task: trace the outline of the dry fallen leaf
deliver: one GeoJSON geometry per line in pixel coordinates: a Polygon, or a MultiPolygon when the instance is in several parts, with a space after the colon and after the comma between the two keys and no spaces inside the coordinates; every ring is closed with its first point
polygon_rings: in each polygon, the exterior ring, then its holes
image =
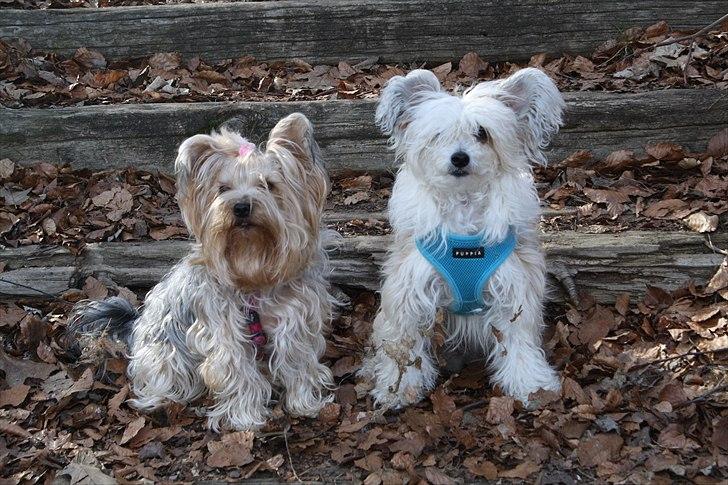
{"type": "Polygon", "coordinates": [[[142,428],[143,428],[145,424],[145,420],[144,416],[139,416],[139,417],[130,422],[125,429],[119,444],[122,445],[128,442],[137,435],[142,428]]]}
{"type": "Polygon", "coordinates": [[[614,328],[616,322],[614,315],[610,309],[601,305],[597,305],[591,316],[579,325],[576,335],[579,343],[587,345],[595,344],[598,341],[606,337],[611,329],[614,328]]]}
{"type": "Polygon", "coordinates": [[[718,227],[719,219],[718,215],[708,215],[702,211],[692,214],[683,220],[686,226],[690,229],[696,232],[702,233],[715,231],[718,227]]]}
{"type": "Polygon", "coordinates": [[[711,294],[728,287],[728,258],[724,258],[723,262],[721,264],[716,272],[711,278],[708,284],[705,289],[706,293],[711,294]]]}
{"type": "Polygon", "coordinates": [[[83,66],[89,69],[102,69],[106,67],[106,61],[103,55],[99,52],[82,47],[76,51],[73,57],[74,60],[83,66]]]}
{"type": "Polygon", "coordinates": [[[490,399],[486,416],[486,421],[492,424],[500,424],[513,415],[515,400],[511,397],[507,396],[501,397],[493,397],[490,399]]]}
{"type": "Polygon", "coordinates": [[[47,379],[52,372],[57,369],[56,366],[48,364],[35,362],[28,360],[23,360],[15,359],[9,356],[0,347],[0,369],[4,372],[6,382],[12,387],[23,384],[27,378],[42,379],[47,379]]]}
{"type": "Polygon", "coordinates": [[[485,478],[487,480],[495,480],[498,476],[498,471],[495,465],[491,462],[486,460],[480,462],[480,458],[474,456],[470,456],[465,459],[463,463],[470,473],[476,476],[485,478]]]}
{"type": "Polygon", "coordinates": [[[478,54],[474,52],[471,52],[464,55],[459,64],[459,70],[463,72],[467,76],[473,78],[477,78],[481,71],[485,70],[488,66],[487,62],[483,61],[478,54]]]}
{"type": "Polygon", "coordinates": [[[354,205],[359,203],[370,199],[369,193],[365,192],[357,192],[347,197],[343,200],[344,205],[354,205]]]}
{"type": "Polygon", "coordinates": [[[709,141],[707,149],[707,152],[711,155],[715,157],[720,157],[724,155],[728,154],[728,128],[725,128],[714,135],[709,141]]]}
{"type": "Polygon", "coordinates": [[[452,68],[452,62],[447,62],[436,67],[432,69],[432,73],[433,72],[440,82],[444,82],[447,75],[451,72],[452,68]]]}
{"type": "Polygon", "coordinates": [[[179,53],[169,52],[167,53],[158,53],[151,56],[148,61],[150,68],[166,71],[176,69],[181,65],[182,57],[179,53]]]}
{"type": "Polygon", "coordinates": [[[649,155],[658,160],[675,161],[681,160],[685,154],[683,148],[677,144],[665,142],[658,143],[646,146],[645,150],[649,155]]]}
{"type": "Polygon", "coordinates": [[[456,481],[452,478],[440,471],[432,467],[427,467],[425,470],[425,474],[428,481],[433,485],[455,485],[456,481]]]}
{"type": "Polygon", "coordinates": [[[233,466],[237,467],[245,465],[253,461],[252,451],[254,434],[250,431],[241,431],[225,434],[220,441],[212,441],[207,444],[210,454],[207,459],[207,465],[216,468],[233,466]]]}
{"type": "Polygon", "coordinates": [[[20,384],[5,390],[0,391],[0,407],[9,406],[17,407],[24,401],[27,396],[31,386],[20,384]]]}
{"type": "Polygon", "coordinates": [[[372,183],[372,176],[368,175],[357,176],[359,177],[347,178],[340,181],[340,187],[346,191],[351,191],[355,190],[362,191],[367,191],[371,189],[372,183]]]}
{"type": "Polygon", "coordinates": [[[10,159],[6,158],[0,160],[0,181],[8,178],[13,174],[15,166],[13,162],[10,159]]]}
{"type": "Polygon", "coordinates": [[[520,479],[524,480],[534,473],[539,471],[541,468],[541,466],[531,461],[528,460],[522,463],[521,463],[514,468],[510,470],[499,472],[498,477],[505,478],[520,479]]]}
{"type": "Polygon", "coordinates": [[[618,455],[624,441],[619,435],[612,433],[606,434],[599,434],[585,441],[580,442],[577,451],[577,455],[579,462],[582,466],[595,466],[605,462],[614,460],[618,455]]]}
{"type": "Polygon", "coordinates": [[[674,217],[682,211],[688,210],[688,204],[684,201],[680,199],[665,199],[654,203],[647,207],[643,212],[644,215],[651,218],[667,218],[674,217]]]}
{"type": "Polygon", "coordinates": [[[713,428],[713,432],[711,441],[713,445],[722,449],[728,452],[728,417],[724,416],[716,419],[713,428]]]}
{"type": "Polygon", "coordinates": [[[108,290],[105,285],[95,278],[91,276],[86,278],[83,288],[84,293],[92,300],[101,300],[105,299],[108,295],[108,290]]]}

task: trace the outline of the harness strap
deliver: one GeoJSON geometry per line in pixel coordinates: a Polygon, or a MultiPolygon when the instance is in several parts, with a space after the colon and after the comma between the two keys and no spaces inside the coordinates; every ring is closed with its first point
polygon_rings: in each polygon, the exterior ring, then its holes
{"type": "Polygon", "coordinates": [[[443,278],[449,287],[453,301],[449,309],[452,313],[466,315],[481,313],[486,309],[483,294],[486,283],[491,276],[510,255],[515,248],[517,241],[512,228],[503,241],[489,245],[484,244],[481,236],[450,234],[443,237],[441,231],[435,231],[429,235],[415,240],[418,250],[443,278]]]}

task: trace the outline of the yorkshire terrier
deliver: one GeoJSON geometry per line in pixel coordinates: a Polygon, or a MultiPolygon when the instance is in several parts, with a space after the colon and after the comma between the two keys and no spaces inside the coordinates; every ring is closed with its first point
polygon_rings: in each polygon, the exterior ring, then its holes
{"type": "Polygon", "coordinates": [[[485,354],[493,381],[507,394],[527,403],[530,394],[540,389],[559,390],[560,378],[547,361],[542,345],[542,301],[544,297],[546,267],[539,239],[540,205],[532,174],[532,163],[546,163],[542,150],[561,125],[564,102],[557,88],[545,73],[530,67],[517,72],[506,79],[481,83],[457,96],[443,91],[437,78],[430,71],[420,70],[392,78],[383,90],[376,112],[376,120],[402,162],[389,200],[389,218],[393,231],[393,241],[384,270],[385,278],[381,292],[381,306],[373,326],[372,353],[365,361],[361,374],[373,380],[372,396],[380,406],[397,408],[419,401],[436,382],[438,370],[433,360],[431,339],[439,307],[449,307],[445,325],[449,352],[472,356],[485,354]]]}
{"type": "Polygon", "coordinates": [[[321,227],[322,210],[330,186],[309,119],[297,112],[276,123],[263,150],[239,135],[228,130],[190,137],[181,144],[175,164],[177,179],[177,197],[184,221],[196,241],[190,253],[148,293],[141,312],[120,297],[78,305],[71,322],[72,329],[92,335],[107,331],[126,339],[130,353],[128,372],[135,397],[130,403],[146,411],[171,402],[188,403],[207,393],[214,403],[206,410],[209,428],[216,430],[223,426],[240,430],[257,428],[265,424],[273,386],[283,389],[285,408],[294,415],[315,416],[328,401],[333,384],[332,371],[319,361],[325,350],[324,332],[331,319],[333,301],[327,282],[329,270],[324,244],[327,234],[321,227]]]}

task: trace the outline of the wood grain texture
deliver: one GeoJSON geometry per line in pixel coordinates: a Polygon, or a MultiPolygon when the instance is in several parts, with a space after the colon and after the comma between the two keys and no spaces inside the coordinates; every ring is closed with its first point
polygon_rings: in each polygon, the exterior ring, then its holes
{"type": "MultiPolygon", "coordinates": [[[[647,285],[673,289],[692,279],[700,283],[710,278],[724,257],[706,248],[704,237],[696,233],[630,231],[617,234],[588,234],[565,231],[543,234],[543,244],[549,261],[561,263],[574,278],[578,289],[590,292],[601,302],[612,302],[618,294],[625,292],[637,297],[643,293],[647,285]]],[[[137,243],[101,243],[89,244],[82,255],[75,259],[63,248],[48,250],[32,247],[0,251],[0,259],[8,264],[2,277],[56,295],[69,288],[80,287],[85,277],[91,275],[136,289],[152,287],[190,249],[187,240],[137,243]]],[[[338,248],[332,250],[331,257],[333,269],[332,280],[334,284],[374,290],[379,289],[380,269],[389,240],[389,236],[363,236],[344,239],[338,248]]],[[[0,282],[0,297],[40,296],[31,290],[0,282]]],[[[716,234],[712,238],[715,245],[722,248],[728,246],[728,234],[716,234]]]]}
{"type": "MultiPolygon", "coordinates": [[[[80,107],[76,108],[0,110],[0,157],[22,162],[42,160],[99,170],[132,166],[149,169],[171,170],[178,144],[186,137],[211,130],[231,118],[238,118],[244,134],[257,143],[265,140],[268,132],[280,118],[295,111],[302,112],[311,118],[328,167],[333,173],[349,170],[379,171],[393,168],[393,156],[374,123],[375,102],[367,100],[334,100],[284,103],[236,103],[142,104],[80,107]]],[[[549,160],[558,161],[579,149],[589,149],[598,157],[617,149],[641,149],[645,144],[660,141],[671,141],[702,152],[713,134],[728,125],[728,96],[718,90],[692,89],[628,93],[585,92],[564,94],[568,104],[566,123],[548,151],[549,160]]]]}
{"type": "Polygon", "coordinates": [[[96,48],[111,60],[177,50],[186,56],[200,55],[209,61],[251,55],[260,60],[301,58],[310,62],[323,63],[378,57],[387,62],[447,61],[474,50],[487,60],[521,60],[540,52],[559,55],[563,52],[588,53],[604,41],[617,37],[625,28],[648,25],[665,19],[672,27],[698,29],[725,14],[725,0],[706,0],[687,2],[683,0],[588,0],[417,0],[413,1],[359,0],[274,1],[93,9],[43,10],[4,10],[0,18],[0,37],[25,37],[35,48],[68,54],[80,47],[96,48]]]}
{"type": "Polygon", "coordinates": [[[78,259],[65,248],[59,247],[27,246],[15,249],[0,249],[0,260],[6,264],[6,268],[0,275],[0,298],[26,297],[45,297],[43,294],[20,285],[26,285],[51,295],[58,295],[70,288],[78,286],[77,272],[78,259]]]}

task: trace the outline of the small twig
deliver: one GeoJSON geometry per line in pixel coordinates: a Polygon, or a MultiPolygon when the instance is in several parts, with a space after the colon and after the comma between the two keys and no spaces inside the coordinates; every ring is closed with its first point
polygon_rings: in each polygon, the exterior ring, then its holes
{"type": "Polygon", "coordinates": [[[640,370],[649,366],[683,358],[687,357],[705,355],[717,353],[724,351],[728,351],[728,347],[725,347],[717,349],[702,351],[694,351],[663,358],[633,366],[628,372],[632,372],[636,370],[640,370]]]}
{"type": "Polygon", "coordinates": [[[728,95],[721,95],[705,110],[706,112],[712,110],[713,107],[718,103],[724,99],[728,95]]]}
{"type": "Polygon", "coordinates": [[[482,406],[483,406],[489,402],[490,401],[486,399],[482,399],[463,406],[459,410],[463,412],[478,408],[482,406]]]}
{"type": "Polygon", "coordinates": [[[5,278],[0,278],[0,282],[31,290],[41,294],[59,301],[66,301],[57,297],[57,296],[27,285],[4,279],[5,278]]]}
{"type": "Polygon", "coordinates": [[[607,65],[618,56],[622,53],[622,51],[626,50],[627,46],[622,46],[617,52],[604,62],[600,63],[597,67],[601,67],[605,65],[607,65]]]}
{"type": "Polygon", "coordinates": [[[669,39],[665,40],[647,48],[641,49],[643,51],[658,47],[664,46],[683,41],[688,40],[694,39],[708,33],[710,29],[720,24],[724,21],[728,20],[728,13],[720,18],[696,32],[695,33],[678,38],[674,39],[669,39]]]}
{"type": "Polygon", "coordinates": [[[728,384],[722,384],[699,396],[690,400],[678,403],[673,406],[673,409],[679,409],[695,403],[705,401],[709,397],[714,394],[728,390],[728,384]]]}
{"type": "Polygon", "coordinates": [[[704,242],[707,247],[715,252],[728,256],[728,251],[716,247],[712,242],[710,235],[708,233],[707,238],[704,242]]]}
{"type": "Polygon", "coordinates": [[[710,31],[714,27],[720,24],[728,19],[728,13],[720,18],[696,32],[692,34],[677,38],[670,38],[653,45],[635,50],[635,51],[623,58],[624,61],[632,58],[652,49],[677,43],[687,40],[691,40],[702,36],[710,31]]]}
{"type": "Polygon", "coordinates": [[[291,455],[288,441],[287,437],[287,433],[290,428],[290,423],[286,423],[286,426],[283,431],[283,435],[287,453],[289,461],[294,477],[298,482],[302,483],[302,481],[299,477],[297,473],[293,464],[292,455],[291,455]]]}

